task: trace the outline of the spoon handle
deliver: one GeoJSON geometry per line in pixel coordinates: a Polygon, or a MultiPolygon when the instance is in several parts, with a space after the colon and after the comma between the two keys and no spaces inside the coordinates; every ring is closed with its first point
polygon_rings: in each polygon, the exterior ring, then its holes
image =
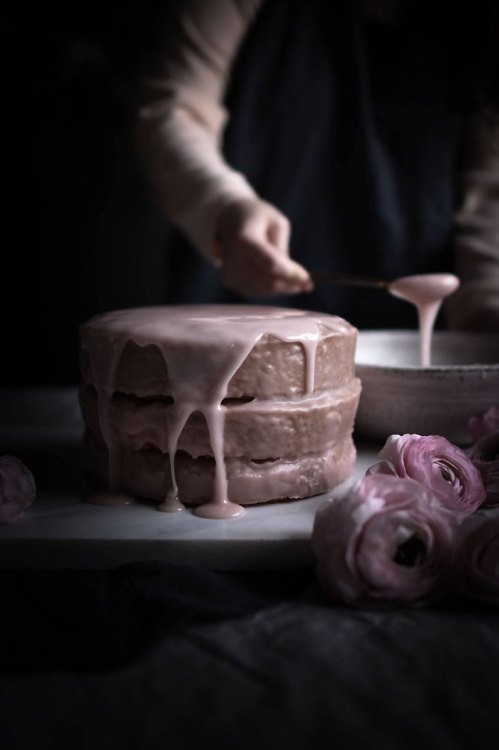
{"type": "Polygon", "coordinates": [[[387,288],[391,282],[389,280],[377,278],[354,275],[336,273],[324,271],[311,271],[310,274],[312,280],[319,283],[322,282],[342,284],[363,286],[383,288],[387,288]]]}

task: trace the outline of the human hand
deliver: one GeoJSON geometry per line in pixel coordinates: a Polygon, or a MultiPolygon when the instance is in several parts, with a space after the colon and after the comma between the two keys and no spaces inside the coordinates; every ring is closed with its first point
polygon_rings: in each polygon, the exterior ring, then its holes
{"type": "Polygon", "coordinates": [[[270,204],[258,199],[247,199],[232,203],[225,207],[218,219],[216,230],[216,257],[221,263],[224,284],[232,290],[245,296],[267,296],[311,291],[313,284],[307,271],[299,264],[289,258],[290,223],[283,214],[270,204]]]}

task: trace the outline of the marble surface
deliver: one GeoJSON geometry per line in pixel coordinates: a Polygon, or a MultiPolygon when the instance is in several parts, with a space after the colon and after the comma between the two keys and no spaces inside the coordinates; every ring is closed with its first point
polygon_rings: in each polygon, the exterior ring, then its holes
{"type": "MultiPolygon", "coordinates": [[[[227,520],[208,520],[194,516],[190,510],[172,514],[160,513],[153,505],[139,504],[115,508],[90,505],[84,501],[85,493],[79,466],[82,426],[75,388],[55,391],[0,392],[0,407],[3,417],[0,433],[0,452],[19,456],[32,470],[39,489],[36,501],[22,519],[9,526],[0,527],[0,569],[58,569],[62,568],[105,569],[140,560],[162,560],[200,563],[214,570],[238,570],[281,569],[312,564],[310,538],[315,512],[329,495],[247,508],[243,516],[227,520]]],[[[377,448],[375,443],[358,446],[358,458],[352,478],[332,491],[333,496],[343,491],[374,461],[377,448]]]]}
{"type": "Polygon", "coordinates": [[[159,560],[200,563],[214,570],[238,570],[279,569],[309,565],[313,563],[310,547],[310,536],[316,509],[329,497],[341,492],[374,461],[375,451],[360,450],[354,473],[350,479],[330,493],[306,499],[247,508],[243,516],[227,520],[207,520],[194,516],[190,510],[173,514],[159,513],[153,505],[138,504],[121,507],[101,507],[87,504],[79,494],[59,493],[41,493],[32,507],[21,520],[14,524],[0,528],[0,568],[56,569],[60,568],[105,569],[140,560],[159,560]]]}

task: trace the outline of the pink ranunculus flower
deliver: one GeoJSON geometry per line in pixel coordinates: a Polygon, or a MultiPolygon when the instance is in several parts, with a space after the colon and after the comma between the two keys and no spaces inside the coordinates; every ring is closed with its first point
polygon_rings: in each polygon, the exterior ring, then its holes
{"type": "Polygon", "coordinates": [[[0,457],[0,525],[6,525],[20,518],[24,512],[34,501],[36,494],[35,482],[32,474],[22,461],[15,457],[6,455],[0,457]]]}
{"type": "Polygon", "coordinates": [[[457,592],[475,598],[499,603],[499,514],[487,512],[481,512],[467,518],[459,529],[458,539],[459,549],[453,569],[452,586],[457,592]]]}
{"type": "Polygon", "coordinates": [[[435,592],[446,575],[453,559],[456,528],[455,514],[450,512],[424,487],[415,481],[384,474],[372,474],[364,477],[343,497],[326,502],[316,513],[312,535],[312,550],[317,562],[317,575],[325,591],[333,598],[357,605],[416,602],[435,592]]]}
{"type": "Polygon", "coordinates": [[[468,429],[473,440],[476,441],[490,432],[499,431],[499,405],[493,405],[482,414],[471,417],[468,421],[468,429]]]}
{"type": "Polygon", "coordinates": [[[411,478],[423,485],[448,509],[466,514],[474,512],[485,501],[486,493],[479,470],[465,452],[445,438],[437,435],[423,436],[416,434],[394,435],[389,437],[378,455],[381,461],[368,469],[368,474],[386,474],[390,473],[403,478],[411,478]]]}
{"type": "Polygon", "coordinates": [[[484,435],[480,438],[467,450],[467,454],[481,474],[486,493],[486,499],[483,505],[489,507],[499,505],[499,430],[484,435]]]}

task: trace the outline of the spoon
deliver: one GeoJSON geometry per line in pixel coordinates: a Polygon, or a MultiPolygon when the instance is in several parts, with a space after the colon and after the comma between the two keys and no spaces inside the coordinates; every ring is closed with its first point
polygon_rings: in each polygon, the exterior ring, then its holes
{"type": "Polygon", "coordinates": [[[314,281],[383,288],[394,296],[414,304],[418,313],[420,336],[420,362],[423,367],[430,366],[431,336],[437,314],[444,299],[458,289],[460,282],[457,276],[447,273],[437,273],[406,276],[391,280],[363,276],[339,274],[328,272],[316,271],[309,274],[314,281]]]}
{"type": "Polygon", "coordinates": [[[310,276],[314,282],[321,282],[342,284],[363,286],[383,288],[388,288],[391,282],[391,281],[385,279],[369,277],[357,275],[344,274],[325,271],[310,271],[310,276]]]}

